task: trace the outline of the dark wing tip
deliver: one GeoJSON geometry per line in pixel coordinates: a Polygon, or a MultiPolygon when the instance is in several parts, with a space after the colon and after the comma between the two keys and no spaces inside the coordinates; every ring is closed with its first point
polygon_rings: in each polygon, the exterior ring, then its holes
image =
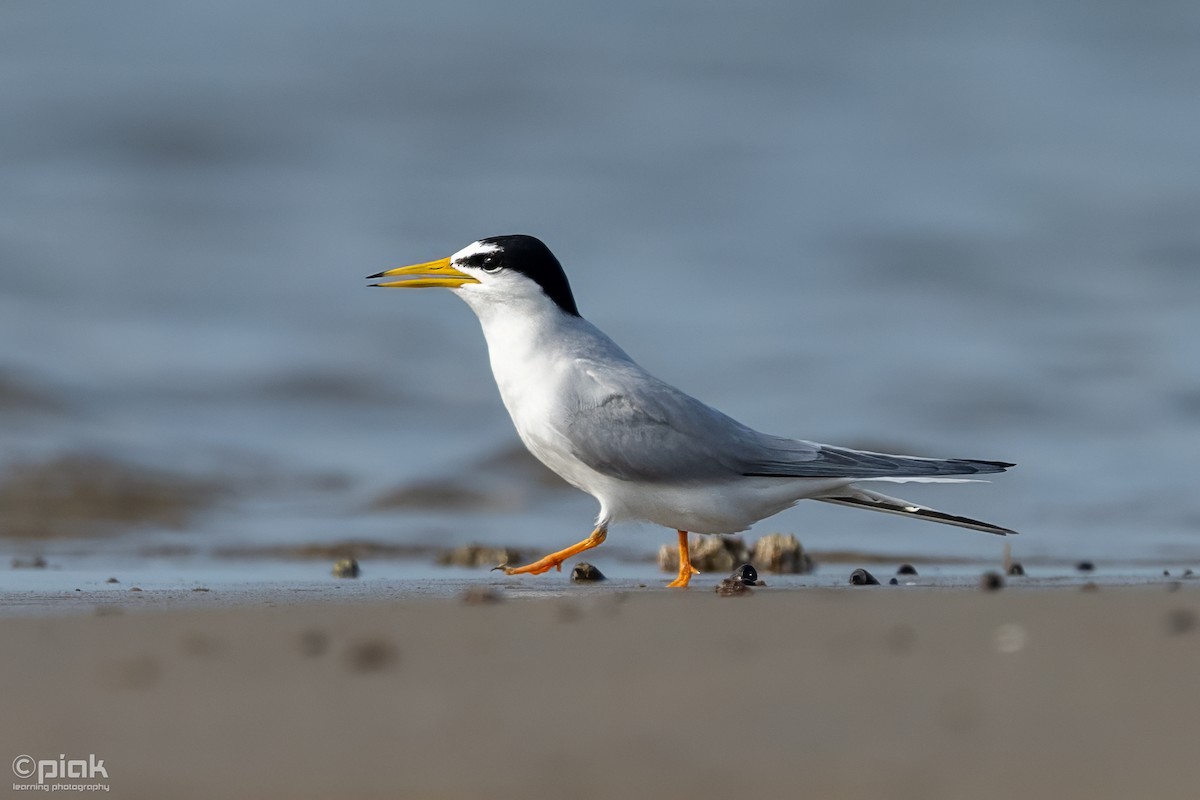
{"type": "Polygon", "coordinates": [[[1015,463],[996,461],[970,459],[963,462],[977,467],[975,471],[984,473],[997,472],[1003,472],[1010,468],[1015,467],[1015,463]]]}
{"type": "Polygon", "coordinates": [[[385,272],[380,272],[366,277],[365,279],[370,280],[380,278],[385,276],[385,272]]]}

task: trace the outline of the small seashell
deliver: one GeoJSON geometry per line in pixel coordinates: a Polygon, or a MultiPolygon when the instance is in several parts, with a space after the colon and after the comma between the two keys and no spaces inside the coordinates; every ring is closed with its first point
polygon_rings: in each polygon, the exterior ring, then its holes
{"type": "Polygon", "coordinates": [[[759,585],[757,569],[751,564],[747,563],[737,568],[731,576],[731,579],[740,580],[744,585],[751,586],[759,585]]]}
{"type": "Polygon", "coordinates": [[[870,572],[865,569],[860,568],[854,570],[850,576],[849,582],[853,585],[880,585],[878,580],[870,572]]]}
{"type": "Polygon", "coordinates": [[[606,576],[597,568],[592,564],[585,562],[578,562],[572,570],[570,578],[574,582],[597,582],[607,580],[606,576]]]}

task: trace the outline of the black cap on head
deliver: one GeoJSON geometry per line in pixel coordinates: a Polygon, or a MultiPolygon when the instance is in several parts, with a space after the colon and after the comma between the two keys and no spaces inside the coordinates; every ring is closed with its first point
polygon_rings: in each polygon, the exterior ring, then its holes
{"type": "MultiPolygon", "coordinates": [[[[480,243],[496,246],[498,250],[489,255],[500,258],[499,267],[521,273],[536,282],[547,296],[566,313],[576,316],[580,316],[567,278],[558,260],[544,243],[530,235],[505,235],[481,239],[480,243]]],[[[473,261],[476,257],[482,262],[483,255],[471,256],[473,261]]]]}

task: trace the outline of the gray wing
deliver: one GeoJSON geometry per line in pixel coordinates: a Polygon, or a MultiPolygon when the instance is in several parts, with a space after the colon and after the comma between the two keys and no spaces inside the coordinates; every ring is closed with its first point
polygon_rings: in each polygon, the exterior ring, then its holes
{"type": "Polygon", "coordinates": [[[594,402],[581,405],[571,414],[566,431],[572,454],[597,472],[623,480],[666,483],[680,483],[735,477],[742,471],[737,455],[743,448],[741,426],[733,420],[666,385],[647,384],[638,387],[639,391],[614,390],[594,402]]]}
{"type": "Polygon", "coordinates": [[[763,453],[752,460],[743,474],[749,476],[778,477],[852,477],[856,478],[949,476],[1003,472],[1014,464],[1005,462],[968,459],[939,459],[879,453],[761,435],[766,442],[763,453]],[[816,447],[816,457],[811,459],[806,456],[816,447]]]}
{"type": "Polygon", "coordinates": [[[591,379],[567,415],[564,433],[574,456],[594,470],[617,479],[657,483],[680,483],[745,476],[799,478],[861,478],[943,476],[1001,472],[1012,464],[964,459],[933,459],[868,452],[766,435],[753,430],[630,364],[615,371],[611,365],[585,367],[584,374],[591,379]]]}

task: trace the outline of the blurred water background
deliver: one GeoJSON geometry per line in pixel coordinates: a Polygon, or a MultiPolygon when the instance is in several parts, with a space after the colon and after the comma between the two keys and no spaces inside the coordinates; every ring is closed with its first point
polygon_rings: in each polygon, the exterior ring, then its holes
{"type": "MultiPolygon", "coordinates": [[[[215,3],[6,3],[0,13],[0,523],[2,554],[195,554],[349,540],[418,545],[479,541],[555,549],[585,536],[597,508],[590,496],[558,487],[526,462],[495,390],[475,317],[451,293],[367,290],[362,275],[443,256],[482,236],[520,232],[541,236],[565,263],[583,313],[655,373],[751,425],[773,433],[913,454],[1012,460],[1021,466],[988,485],[907,489],[912,499],[1020,529],[1015,552],[1027,558],[1200,559],[1200,135],[1200,4],[1181,2],[846,3],[508,2],[215,3]]],[[[1000,545],[993,536],[806,503],[755,528],[794,531],[809,548],[993,558],[1000,545]]],[[[648,553],[672,538],[664,529],[616,528],[607,545],[648,553]]]]}

